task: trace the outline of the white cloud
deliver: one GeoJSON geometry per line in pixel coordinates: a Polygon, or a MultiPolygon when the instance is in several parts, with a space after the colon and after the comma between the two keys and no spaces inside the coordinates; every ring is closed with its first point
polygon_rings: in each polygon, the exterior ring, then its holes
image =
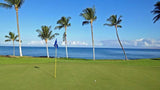
{"type": "Polygon", "coordinates": [[[60,45],[65,46],[65,42],[63,41],[64,42],[60,42],[60,45]]]}
{"type": "MultiPolygon", "coordinates": [[[[69,46],[88,46],[89,44],[83,41],[68,41],[67,44],[69,46]]],[[[64,41],[62,42],[58,43],[63,46],[65,46],[65,42],[64,41]]]]}
{"type": "MultiPolygon", "coordinates": [[[[123,46],[128,47],[147,47],[151,48],[149,47],[154,48],[160,48],[160,40],[149,39],[139,38],[141,39],[131,40],[123,40],[121,41],[123,45],[123,46]]],[[[119,47],[119,45],[118,40],[102,40],[104,41],[99,41],[96,43],[100,43],[100,46],[109,47],[119,47]]]]}
{"type": "MultiPolygon", "coordinates": [[[[13,42],[11,41],[9,42],[4,42],[6,41],[2,42],[4,41],[0,41],[0,46],[13,46],[13,42]]],[[[16,47],[18,44],[17,42],[14,43],[16,47]]]]}
{"type": "Polygon", "coordinates": [[[40,46],[45,44],[44,41],[40,40],[42,41],[31,41],[27,43],[27,45],[34,46],[40,46]]]}
{"type": "MultiPolygon", "coordinates": [[[[88,46],[89,44],[85,42],[81,41],[69,41],[68,40],[67,45],[72,47],[73,46],[88,46]]],[[[41,40],[42,41],[31,41],[27,43],[27,46],[44,46],[45,44],[45,42],[41,40]]],[[[65,42],[59,41],[58,40],[58,45],[61,46],[65,46],[65,42]]],[[[52,41],[48,41],[48,46],[53,46],[54,42],[52,41]]]]}
{"type": "Polygon", "coordinates": [[[142,39],[144,38],[135,40],[135,42],[136,46],[140,46],[151,47],[160,47],[160,40],[150,39],[142,39]]]}
{"type": "MultiPolygon", "coordinates": [[[[131,40],[121,40],[122,43],[125,48],[160,48],[160,40],[151,39],[139,38],[141,39],[131,40]]],[[[104,40],[100,41],[95,41],[95,47],[103,47],[116,48],[120,48],[120,46],[118,40],[104,40]]],[[[67,43],[68,47],[92,47],[92,43],[91,42],[89,43],[82,41],[68,41],[67,43]]],[[[22,42],[22,45],[27,46],[45,46],[45,43],[42,39],[41,41],[29,41],[28,43],[22,42]]],[[[2,45],[7,46],[12,46],[12,43],[11,42],[5,43],[7,42],[2,42],[1,40],[0,45],[4,46],[2,45]]],[[[65,42],[59,41],[58,40],[58,45],[61,46],[65,47],[63,46],[65,46],[65,42]]],[[[48,41],[48,46],[52,46],[54,45],[54,41],[48,41]]],[[[18,43],[15,44],[18,46],[18,43]]]]}

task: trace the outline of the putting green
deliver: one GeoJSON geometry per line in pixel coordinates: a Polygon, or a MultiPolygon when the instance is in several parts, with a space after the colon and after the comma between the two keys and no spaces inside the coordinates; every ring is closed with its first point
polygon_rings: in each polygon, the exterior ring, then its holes
{"type": "Polygon", "coordinates": [[[152,60],[148,59],[144,60],[124,61],[116,60],[117,61],[111,60],[101,60],[97,61],[85,60],[68,60],[62,59],[58,60],[57,67],[57,77],[55,80],[54,75],[54,59],[38,58],[31,58],[27,57],[23,58],[14,58],[0,57],[0,90],[160,90],[160,60],[152,60]]]}

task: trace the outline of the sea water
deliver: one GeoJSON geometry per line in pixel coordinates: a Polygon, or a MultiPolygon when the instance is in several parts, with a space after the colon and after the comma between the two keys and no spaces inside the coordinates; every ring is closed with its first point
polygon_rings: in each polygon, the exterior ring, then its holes
{"type": "MultiPolygon", "coordinates": [[[[139,49],[127,48],[125,49],[128,59],[135,59],[152,58],[160,58],[160,49],[139,49]]],[[[123,52],[121,48],[95,48],[95,53],[96,59],[123,59],[125,58],[123,52]]],[[[77,58],[88,59],[92,59],[93,54],[92,53],[92,48],[71,47],[68,47],[68,52],[69,58],[77,58]]],[[[22,47],[23,56],[29,56],[38,57],[42,57],[47,55],[46,52],[46,47],[22,47]]],[[[13,55],[13,47],[11,46],[0,46],[0,55],[13,55]]],[[[65,47],[59,47],[57,51],[57,56],[60,57],[64,57],[66,56],[65,51],[65,47]]],[[[56,56],[55,55],[55,48],[53,47],[49,47],[49,55],[52,57],[56,56]]],[[[15,47],[15,55],[18,56],[19,56],[19,47],[15,47]]]]}

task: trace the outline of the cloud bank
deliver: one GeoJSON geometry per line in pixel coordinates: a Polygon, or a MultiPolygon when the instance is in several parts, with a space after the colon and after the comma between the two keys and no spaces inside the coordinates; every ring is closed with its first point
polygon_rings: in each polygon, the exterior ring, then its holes
{"type": "MultiPolygon", "coordinates": [[[[148,39],[140,38],[142,39],[130,40],[123,40],[121,41],[124,47],[130,48],[134,47],[134,48],[138,47],[136,48],[160,48],[160,40],[148,39]]],[[[96,42],[101,44],[97,45],[98,46],[114,47],[119,47],[119,43],[118,40],[102,40],[104,41],[100,41],[96,42]]]]}
{"type": "MultiPolygon", "coordinates": [[[[86,42],[80,41],[70,41],[66,43],[70,46],[86,46],[90,45],[86,42]]],[[[65,42],[60,42],[61,47],[62,46],[65,46],[65,42]]]]}
{"type": "MultiPolygon", "coordinates": [[[[160,48],[160,40],[151,39],[139,38],[141,39],[131,40],[121,40],[122,43],[125,48],[160,48]]],[[[115,48],[120,48],[120,46],[118,40],[102,40],[98,41],[95,41],[95,47],[100,47],[115,48]]],[[[92,47],[92,45],[91,41],[87,42],[81,41],[68,41],[67,44],[68,42],[68,47],[92,47]]],[[[44,41],[40,40],[42,41],[32,41],[26,42],[28,43],[22,42],[23,47],[24,46],[44,46],[46,45],[44,41]]],[[[6,43],[4,42],[0,42],[0,45],[3,46],[12,46],[12,43],[10,42],[6,43]]],[[[58,45],[61,47],[65,47],[65,42],[59,41],[58,40],[58,45]]],[[[54,42],[55,41],[48,41],[48,46],[53,46],[54,42]]],[[[18,46],[18,43],[15,45],[18,46]]]]}

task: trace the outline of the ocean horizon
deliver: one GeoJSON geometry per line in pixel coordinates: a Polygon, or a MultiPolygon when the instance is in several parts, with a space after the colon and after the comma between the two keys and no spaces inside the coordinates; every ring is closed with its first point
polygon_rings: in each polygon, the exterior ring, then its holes
{"type": "MultiPolygon", "coordinates": [[[[125,48],[125,49],[128,59],[137,59],[154,58],[160,58],[160,49],[146,48],[125,48]]],[[[96,47],[95,49],[95,53],[96,59],[125,59],[123,52],[121,48],[112,48],[96,47]]],[[[73,58],[88,59],[92,59],[92,47],[68,47],[68,50],[69,58],[73,58]]],[[[46,47],[34,46],[22,46],[23,57],[24,56],[40,57],[44,57],[47,56],[46,51],[46,47]]],[[[13,46],[0,46],[0,55],[13,55],[13,46]]],[[[58,48],[57,57],[61,58],[65,57],[65,47],[60,47],[58,48]]],[[[49,47],[49,53],[50,57],[54,57],[55,55],[55,48],[53,47],[49,47]]],[[[15,55],[18,56],[19,56],[19,48],[17,45],[15,48],[15,55]]]]}

